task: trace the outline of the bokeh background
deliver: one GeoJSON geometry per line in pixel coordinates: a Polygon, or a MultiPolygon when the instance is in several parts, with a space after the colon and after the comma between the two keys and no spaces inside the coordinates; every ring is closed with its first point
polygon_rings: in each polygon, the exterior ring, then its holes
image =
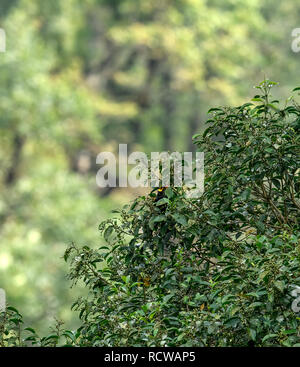
{"type": "Polygon", "coordinates": [[[132,199],[139,192],[129,189],[98,189],[94,177],[98,169],[94,158],[101,151],[117,151],[119,143],[127,143],[130,151],[193,151],[192,135],[202,129],[209,107],[227,104],[234,105],[246,102],[255,92],[253,86],[266,77],[280,83],[276,93],[281,97],[288,97],[291,89],[299,85],[300,54],[291,51],[291,30],[300,26],[300,2],[292,0],[7,0],[0,0],[0,27],[5,30],[7,39],[6,52],[0,54],[0,286],[6,290],[8,301],[24,314],[26,322],[43,332],[56,317],[64,319],[69,329],[77,327],[77,315],[69,309],[79,294],[86,294],[82,285],[71,289],[66,277],[68,269],[62,258],[65,249],[71,241],[97,248],[102,244],[97,227],[102,220],[112,215],[111,211],[132,199]]]}

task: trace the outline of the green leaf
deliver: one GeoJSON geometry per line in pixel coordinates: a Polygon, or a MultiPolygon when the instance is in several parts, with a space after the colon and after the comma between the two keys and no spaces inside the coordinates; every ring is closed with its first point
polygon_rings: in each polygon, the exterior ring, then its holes
{"type": "Polygon", "coordinates": [[[297,333],[297,329],[288,329],[290,330],[285,330],[283,333],[287,335],[293,334],[297,333]]]}
{"type": "Polygon", "coordinates": [[[249,328],[248,331],[251,339],[254,341],[256,340],[256,330],[255,330],[251,328],[249,328]]]}
{"type": "Polygon", "coordinates": [[[222,109],[218,108],[210,108],[208,111],[208,113],[219,111],[222,111],[222,109]]]}
{"type": "Polygon", "coordinates": [[[149,227],[152,229],[154,229],[154,224],[156,223],[165,221],[166,217],[163,215],[157,215],[159,216],[155,216],[150,219],[149,223],[149,227]]]}
{"type": "Polygon", "coordinates": [[[269,334],[265,336],[264,336],[262,340],[262,342],[264,342],[269,339],[276,338],[277,336],[277,334],[269,334]]]}
{"type": "Polygon", "coordinates": [[[174,193],[172,189],[173,188],[168,187],[165,192],[166,196],[170,199],[174,197],[174,193]]]}
{"type": "Polygon", "coordinates": [[[224,323],[226,327],[232,327],[234,328],[239,324],[240,320],[238,317],[233,317],[231,318],[230,318],[224,323]]]}
{"type": "Polygon", "coordinates": [[[74,343],[76,340],[75,335],[70,331],[66,330],[63,334],[63,336],[70,338],[74,343]]]}
{"type": "Polygon", "coordinates": [[[158,206],[160,206],[164,204],[168,204],[169,203],[169,199],[167,198],[163,198],[159,200],[156,204],[158,206]]]}
{"type": "Polygon", "coordinates": [[[47,340],[49,340],[53,339],[58,340],[59,339],[58,335],[54,334],[52,334],[48,336],[44,339],[47,340]]]}
{"type": "Polygon", "coordinates": [[[20,315],[18,310],[15,308],[11,306],[8,306],[7,309],[8,310],[12,311],[18,314],[19,315],[20,315]]]}
{"type": "Polygon", "coordinates": [[[104,238],[107,242],[109,238],[112,233],[114,228],[113,226],[110,226],[106,228],[104,232],[104,238]]]}
{"type": "Polygon", "coordinates": [[[175,220],[178,223],[184,226],[187,226],[188,222],[186,217],[185,216],[181,214],[175,213],[176,214],[172,214],[172,216],[175,220]]]}
{"type": "Polygon", "coordinates": [[[15,325],[19,325],[20,323],[24,323],[23,322],[20,318],[10,318],[9,321],[14,323],[15,325]]]}
{"type": "Polygon", "coordinates": [[[279,291],[283,292],[285,288],[285,283],[282,281],[276,281],[275,280],[274,285],[279,291]]]}
{"type": "Polygon", "coordinates": [[[174,294],[170,294],[163,297],[163,302],[166,303],[174,296],[174,294]]]}

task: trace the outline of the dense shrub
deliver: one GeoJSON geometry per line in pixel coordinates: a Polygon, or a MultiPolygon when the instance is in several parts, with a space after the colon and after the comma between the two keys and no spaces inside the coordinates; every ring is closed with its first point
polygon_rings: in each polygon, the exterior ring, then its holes
{"type": "Polygon", "coordinates": [[[205,152],[205,192],[200,199],[186,199],[183,189],[168,187],[162,200],[154,201],[155,191],[148,196],[140,197],[130,206],[120,211],[118,216],[101,224],[100,229],[108,245],[95,250],[85,247],[69,246],[64,258],[71,263],[70,278],[75,282],[82,279],[90,291],[89,299],[81,298],[72,307],[78,311],[83,325],[75,332],[59,331],[41,341],[32,331],[31,339],[38,344],[57,343],[63,335],[68,344],[83,346],[238,346],[257,345],[300,346],[300,319],[291,306],[295,298],[292,294],[294,287],[300,286],[299,197],[299,150],[300,106],[291,98],[283,108],[271,98],[270,90],[274,83],[265,80],[257,87],[259,92],[251,102],[235,108],[213,108],[204,133],[194,137],[199,150],[205,152]]]}

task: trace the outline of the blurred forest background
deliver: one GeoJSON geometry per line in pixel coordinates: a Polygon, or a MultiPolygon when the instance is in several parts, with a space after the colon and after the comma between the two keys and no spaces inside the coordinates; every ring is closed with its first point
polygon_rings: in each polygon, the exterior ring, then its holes
{"type": "Polygon", "coordinates": [[[117,151],[119,143],[127,143],[131,151],[188,151],[193,149],[191,135],[202,130],[208,108],[219,105],[242,103],[255,93],[252,87],[266,77],[281,83],[277,93],[287,97],[291,89],[299,84],[300,55],[291,51],[291,30],[300,26],[300,3],[293,0],[53,0],[0,0],[0,27],[6,31],[6,52],[0,55],[0,286],[6,290],[8,301],[23,313],[27,322],[40,330],[45,329],[55,316],[66,320],[68,329],[77,326],[76,315],[70,312],[70,306],[79,294],[85,291],[80,287],[69,289],[70,284],[66,279],[67,269],[62,258],[66,246],[73,241],[81,245],[99,247],[102,242],[97,229],[100,222],[111,215],[111,210],[130,200],[137,192],[124,189],[109,190],[96,188],[95,175],[98,169],[94,158],[101,151],[117,151]]]}

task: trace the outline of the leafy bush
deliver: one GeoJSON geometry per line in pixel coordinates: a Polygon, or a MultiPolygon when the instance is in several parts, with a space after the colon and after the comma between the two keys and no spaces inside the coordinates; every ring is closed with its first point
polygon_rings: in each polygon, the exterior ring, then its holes
{"type": "Polygon", "coordinates": [[[204,133],[194,137],[199,150],[205,152],[205,193],[198,199],[186,199],[183,188],[168,187],[162,199],[154,201],[155,193],[137,198],[132,205],[121,210],[117,218],[107,220],[99,226],[108,245],[95,250],[85,247],[79,248],[72,244],[66,252],[65,258],[71,265],[69,277],[75,283],[82,278],[91,293],[88,299],[81,298],[72,307],[78,312],[83,325],[74,333],[68,331],[52,335],[57,344],[63,333],[68,345],[91,346],[240,346],[255,345],[300,346],[300,318],[292,309],[292,290],[300,285],[299,196],[299,150],[300,106],[291,98],[282,109],[278,105],[278,101],[271,99],[270,90],[275,83],[266,80],[257,87],[259,91],[252,101],[258,104],[247,103],[235,108],[214,108],[210,110],[212,116],[204,133]]]}
{"type": "Polygon", "coordinates": [[[259,94],[253,99],[258,105],[250,103],[234,108],[214,108],[210,110],[212,117],[204,134],[195,136],[198,149],[205,152],[206,178],[205,194],[198,200],[185,199],[184,190],[172,187],[166,189],[164,198],[155,202],[152,196],[138,198],[131,207],[120,211],[120,219],[108,220],[100,225],[100,229],[110,246],[94,251],[86,247],[79,249],[72,245],[66,253],[66,258],[71,258],[72,269],[70,275],[73,280],[83,279],[91,291],[91,298],[78,300],[74,307],[79,310],[83,323],[80,333],[80,345],[117,346],[215,346],[276,345],[290,346],[299,344],[299,319],[291,308],[293,287],[300,285],[299,262],[300,249],[299,244],[299,136],[300,106],[293,100],[282,109],[277,106],[278,102],[270,99],[270,89],[275,83],[264,81],[258,86],[259,94]]]}

